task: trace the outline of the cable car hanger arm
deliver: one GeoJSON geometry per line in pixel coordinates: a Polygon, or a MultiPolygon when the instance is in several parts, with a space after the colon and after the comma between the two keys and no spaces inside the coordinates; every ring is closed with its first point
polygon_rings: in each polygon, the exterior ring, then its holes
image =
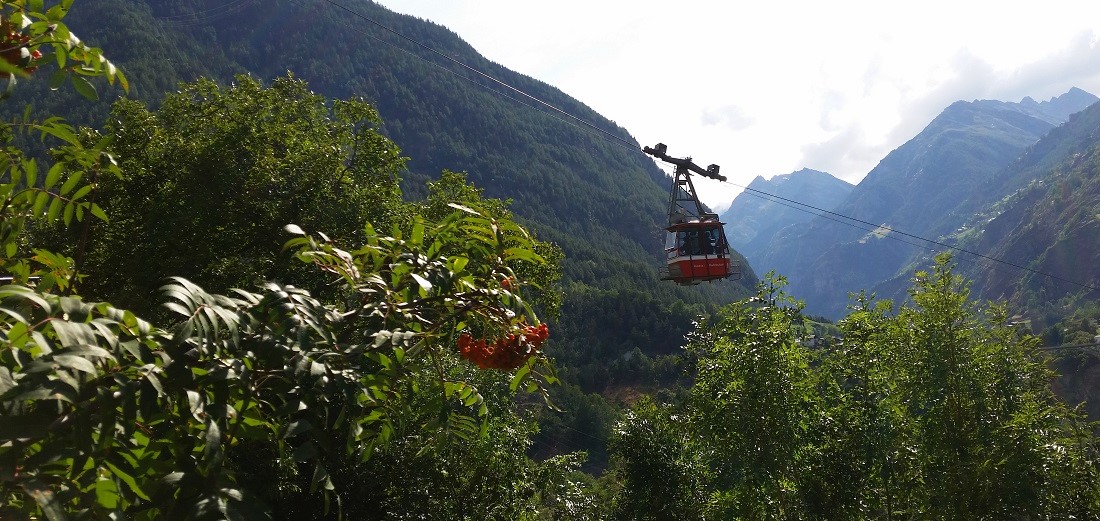
{"type": "Polygon", "coordinates": [[[705,169],[693,163],[690,157],[684,158],[679,158],[671,157],[666,154],[667,147],[664,143],[659,143],[654,147],[643,147],[643,151],[668,163],[674,164],[679,168],[684,168],[699,175],[725,182],[727,177],[719,175],[719,166],[714,164],[710,165],[705,169]]]}

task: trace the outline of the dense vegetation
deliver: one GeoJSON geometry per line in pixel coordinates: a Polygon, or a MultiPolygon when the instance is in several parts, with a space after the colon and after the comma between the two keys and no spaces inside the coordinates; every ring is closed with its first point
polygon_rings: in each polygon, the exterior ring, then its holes
{"type": "MultiPolygon", "coordinates": [[[[622,142],[531,102],[517,101],[511,92],[419,46],[320,0],[269,1],[173,0],[102,0],[92,9],[76,9],[68,19],[75,32],[113,53],[112,57],[126,72],[133,86],[125,96],[144,103],[147,111],[158,113],[167,93],[179,91],[181,83],[205,77],[225,86],[243,73],[268,84],[291,73],[327,99],[366,99],[380,117],[375,130],[399,146],[405,159],[398,169],[403,199],[414,202],[427,196],[426,181],[439,178],[444,171],[461,172],[488,197],[508,200],[517,221],[562,251],[562,314],[545,316],[556,332],[549,350],[559,356],[562,372],[589,375],[566,383],[579,389],[555,388],[559,401],[582,399],[577,403],[562,403],[563,408],[585,407],[607,389],[598,378],[611,365],[635,365],[637,377],[612,383],[630,396],[631,386],[678,363],[670,354],[678,351],[694,317],[749,294],[756,279],[746,262],[744,281],[709,284],[688,288],[652,283],[663,258],[660,250],[670,180],[644,154],[626,131],[559,90],[490,62],[445,27],[391,12],[368,0],[340,2],[348,8],[581,118],[622,142]],[[640,324],[644,317],[656,318],[645,331],[616,333],[608,324],[640,324]]],[[[87,103],[69,89],[48,93],[16,91],[16,101],[28,101],[42,117],[58,113],[77,123],[99,128],[113,124],[119,111],[108,101],[119,91],[109,91],[102,103],[87,103]]],[[[231,131],[225,112],[197,118],[214,132],[231,131]]],[[[585,450],[601,451],[605,441],[581,436],[585,450]]],[[[543,426],[553,430],[561,418],[544,417],[543,426]]],[[[559,436],[544,429],[542,436],[577,437],[567,428],[559,436]]],[[[186,265],[177,273],[189,275],[199,267],[186,265]]],[[[168,179],[173,174],[161,172],[147,179],[168,179]]],[[[267,246],[277,243],[276,236],[267,237],[267,246]]],[[[188,159],[191,169],[203,160],[188,159]]],[[[609,431],[610,418],[598,430],[609,431]]],[[[151,157],[144,168],[156,167],[151,157]]],[[[165,108],[182,114],[178,106],[165,108]]]]}
{"type": "Polygon", "coordinates": [[[842,339],[826,350],[811,350],[799,342],[800,304],[781,292],[781,280],[769,280],[752,302],[731,306],[702,326],[690,345],[698,357],[695,383],[688,398],[675,403],[641,402],[621,425],[614,438],[615,472],[623,480],[614,513],[627,519],[1091,519],[1100,514],[1096,438],[1083,417],[1060,402],[1051,391],[1044,357],[1036,348],[1038,341],[1010,325],[1004,306],[977,306],[968,300],[968,288],[944,256],[930,273],[919,272],[910,293],[912,303],[899,306],[865,299],[840,323],[842,339]]]}
{"type": "MultiPolygon", "coordinates": [[[[1008,324],[1005,307],[975,304],[947,258],[915,279],[906,305],[862,299],[836,331],[806,318],[775,276],[760,284],[757,294],[692,323],[702,307],[668,301],[620,281],[603,288],[568,281],[563,303],[558,282],[569,253],[527,231],[506,201],[489,198],[463,175],[444,171],[414,203],[401,198],[402,152],[383,132],[374,106],[358,98],[326,99],[289,74],[266,84],[242,75],[231,86],[201,79],[181,86],[154,109],[136,101],[120,100],[101,130],[77,130],[57,118],[6,123],[0,214],[0,267],[9,279],[0,289],[0,517],[20,519],[519,519],[865,519],[1096,518],[1100,513],[1096,438],[1081,416],[1054,398],[1037,339],[1008,324]],[[605,368],[570,360],[576,351],[558,350],[562,376],[609,394],[628,393],[635,404],[622,420],[603,398],[560,383],[549,354],[559,333],[583,342],[605,368]],[[594,446],[610,470],[598,478],[579,472],[586,456],[572,449],[594,446]],[[15,139],[40,137],[50,153],[31,159],[15,139]],[[569,406],[563,415],[550,415],[545,399],[569,406]],[[538,319],[560,311],[562,318],[548,330],[538,319]],[[688,334],[688,350],[652,347],[677,345],[688,334]]],[[[53,78],[89,98],[97,95],[84,76],[127,81],[98,51],[68,37],[62,8],[41,12],[36,2],[7,0],[1,14],[26,52],[0,61],[14,80],[45,74],[60,54],[68,61],[53,78]]],[[[1096,327],[1089,314],[1080,327],[1096,327]]]]}
{"type": "MultiPolygon", "coordinates": [[[[584,509],[569,473],[580,460],[572,455],[535,463],[524,455],[533,425],[512,409],[515,391],[541,392],[556,379],[540,347],[548,335],[531,305],[555,306],[551,284],[558,274],[553,248],[532,238],[498,201],[485,200],[458,175],[431,184],[424,203],[403,204],[393,173],[400,156],[392,143],[371,129],[376,120],[368,104],[352,100],[330,104],[288,77],[266,88],[248,80],[228,90],[200,80],[154,115],[134,104],[120,103],[113,137],[99,138],[54,119],[22,124],[53,143],[48,160],[25,158],[15,145],[5,147],[3,268],[11,283],[0,288],[4,345],[0,357],[0,506],[4,517],[253,518],[326,518],[341,513],[360,517],[424,514],[452,517],[487,511],[504,518],[584,509]],[[159,288],[168,315],[149,321],[106,302],[87,301],[76,294],[84,288],[147,306],[147,282],[188,262],[196,278],[236,287],[230,296],[211,293],[181,277],[159,288]],[[223,133],[196,131],[172,117],[195,105],[210,111],[238,109],[223,133]],[[291,216],[337,229],[359,226],[345,237],[304,230],[297,224],[268,225],[291,216]],[[59,241],[83,258],[78,260],[31,245],[59,241]],[[75,224],[72,245],[48,233],[75,224]],[[277,258],[267,239],[285,242],[289,257],[277,258]],[[118,266],[117,273],[81,272],[84,266],[118,266]],[[236,190],[217,191],[218,175],[226,177],[236,190]],[[243,257],[232,270],[212,261],[243,257]],[[482,470],[463,474],[467,459],[479,462],[482,470]],[[388,476],[384,489],[363,474],[388,476]],[[251,212],[251,220],[233,222],[234,212],[251,212]],[[110,221],[96,198],[120,217],[110,221]],[[277,270],[290,262],[312,270],[277,270]],[[318,287],[317,297],[292,283],[318,287]],[[158,225],[139,227],[142,216],[158,225]],[[279,283],[262,280],[281,272],[279,283]]],[[[62,35],[53,52],[76,62],[59,75],[81,74],[125,81],[111,64],[67,34],[60,7],[41,14],[33,5],[6,1],[3,13],[33,50],[49,51],[48,39],[62,35]]],[[[31,74],[44,57],[28,63],[6,62],[31,74]]],[[[96,95],[77,79],[83,94],[96,95]]]]}

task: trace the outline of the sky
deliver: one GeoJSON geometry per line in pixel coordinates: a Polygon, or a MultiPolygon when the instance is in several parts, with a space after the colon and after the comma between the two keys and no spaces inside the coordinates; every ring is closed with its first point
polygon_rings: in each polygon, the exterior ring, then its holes
{"type": "MultiPolygon", "coordinates": [[[[666,144],[671,157],[691,156],[698,165],[718,164],[731,183],[746,185],[758,175],[768,178],[806,168],[824,171],[857,184],[883,157],[913,137],[947,106],[956,100],[994,99],[1017,102],[1026,96],[1042,102],[1075,86],[1100,96],[1100,1],[999,2],[974,0],[908,2],[791,0],[770,2],[559,0],[550,3],[509,0],[378,0],[385,7],[447,26],[491,61],[555,86],[626,129],[643,145],[666,144]]],[[[704,179],[695,183],[702,200],[716,210],[724,209],[742,188],[704,179]]]]}

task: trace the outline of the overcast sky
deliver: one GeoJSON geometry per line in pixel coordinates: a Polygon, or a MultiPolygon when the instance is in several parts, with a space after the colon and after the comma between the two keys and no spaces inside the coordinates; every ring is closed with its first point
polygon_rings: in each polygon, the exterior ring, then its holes
{"type": "MultiPolygon", "coordinates": [[[[952,101],[982,99],[1018,101],[1027,95],[1041,102],[1077,86],[1100,96],[1100,1],[997,2],[968,0],[911,2],[843,1],[718,2],[713,0],[651,1],[559,0],[555,2],[528,2],[513,0],[379,0],[387,8],[433,21],[454,30],[488,59],[555,86],[627,129],[643,146],[666,142],[671,156],[691,156],[701,165],[717,163],[732,182],[745,185],[759,174],[767,178],[805,168],[819,169],[856,184],[890,151],[912,138],[952,101]]],[[[705,180],[697,186],[705,203],[723,210],[741,189],[705,180]]]]}

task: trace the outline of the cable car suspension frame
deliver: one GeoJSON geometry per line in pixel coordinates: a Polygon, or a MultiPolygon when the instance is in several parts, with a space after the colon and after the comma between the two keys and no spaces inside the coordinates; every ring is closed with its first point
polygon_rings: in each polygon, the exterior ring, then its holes
{"type": "Polygon", "coordinates": [[[694,163],[690,157],[677,158],[667,155],[667,145],[660,143],[653,148],[644,147],[643,152],[675,166],[668,208],[668,223],[665,248],[667,265],[661,272],[662,280],[671,280],[681,285],[694,285],[701,282],[729,278],[738,279],[742,276],[740,263],[732,259],[721,221],[717,214],[712,212],[699,200],[691,178],[691,173],[725,182],[726,178],[719,174],[719,166],[713,164],[704,169],[694,163]]]}

